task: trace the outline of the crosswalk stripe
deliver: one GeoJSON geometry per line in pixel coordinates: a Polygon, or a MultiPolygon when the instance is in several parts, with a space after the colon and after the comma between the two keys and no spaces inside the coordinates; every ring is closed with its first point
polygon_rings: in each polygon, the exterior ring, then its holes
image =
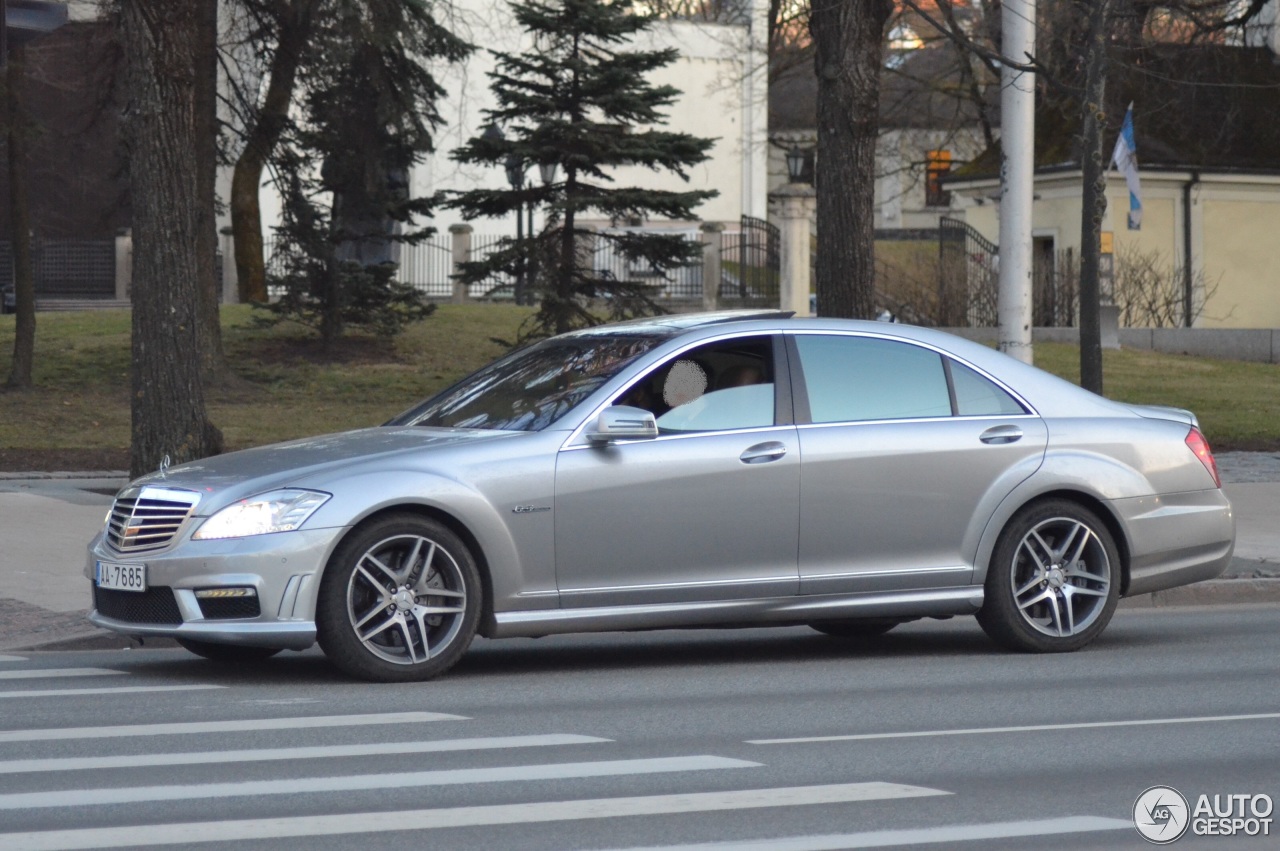
{"type": "Polygon", "coordinates": [[[0,774],[8,774],[98,769],[234,763],[409,754],[603,743],[613,741],[608,739],[570,734],[537,735],[400,742],[383,742],[368,744],[176,753],[130,755],[105,757],[78,757],[0,761],[0,774]]]}
{"type": "Polygon", "coordinates": [[[411,724],[441,721],[470,720],[464,716],[430,712],[407,712],[321,716],[302,716],[282,718],[152,724],[0,731],[0,744],[9,742],[105,738],[120,738],[171,735],[185,735],[360,726],[411,724]]]}
{"type": "Polygon", "coordinates": [[[755,841],[731,841],[633,848],[624,851],[749,851],[837,851],[924,844],[968,842],[1013,838],[1134,829],[1133,821],[1093,816],[1069,816],[1051,819],[969,825],[954,825],[924,828],[884,830],[837,835],[773,838],[755,841]]]}
{"type": "Polygon", "coordinates": [[[29,661],[26,657],[15,656],[11,655],[0,655],[0,663],[7,663],[29,661]]]}
{"type": "Polygon", "coordinates": [[[107,788],[0,794],[0,810],[77,807],[148,802],[384,789],[499,782],[598,777],[755,767],[760,763],[714,756],[699,755],[678,757],[479,768],[289,779],[286,783],[277,780],[141,787],[107,788]]]}
{"type": "Polygon", "coordinates": [[[766,745],[815,743],[888,739],[1037,732],[1118,727],[1177,725],[1199,723],[1212,723],[1280,719],[1280,713],[1256,713],[1252,714],[1213,716],[1201,716],[1155,719],[1133,719],[1109,721],[1048,724],[1017,726],[872,733],[752,740],[747,740],[748,744],[766,745]]]}
{"type": "Polygon", "coordinates": [[[588,819],[739,810],[859,802],[953,794],[943,790],[879,782],[662,795],[538,802],[389,812],[363,813],[78,829],[0,834],[0,847],[8,851],[80,851],[84,849],[129,848],[182,843],[229,842],[483,826],[544,823],[588,819]]]}
{"type": "Polygon", "coordinates": [[[36,679],[49,678],[78,677],[122,675],[127,672],[112,669],[96,668],[57,668],[47,669],[0,670],[0,680],[36,679]]]}
{"type": "Polygon", "coordinates": [[[227,686],[208,684],[197,684],[193,685],[148,686],[72,689],[53,689],[8,691],[0,692],[0,699],[15,698],[75,697],[79,696],[116,694],[223,689],[227,686]]]}

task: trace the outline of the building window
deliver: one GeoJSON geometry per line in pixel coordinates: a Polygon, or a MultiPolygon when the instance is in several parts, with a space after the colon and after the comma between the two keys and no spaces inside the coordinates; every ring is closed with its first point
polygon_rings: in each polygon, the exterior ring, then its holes
{"type": "Polygon", "coordinates": [[[926,206],[933,207],[949,207],[951,202],[951,193],[943,188],[942,181],[951,171],[951,152],[946,150],[931,150],[926,153],[926,206]]]}

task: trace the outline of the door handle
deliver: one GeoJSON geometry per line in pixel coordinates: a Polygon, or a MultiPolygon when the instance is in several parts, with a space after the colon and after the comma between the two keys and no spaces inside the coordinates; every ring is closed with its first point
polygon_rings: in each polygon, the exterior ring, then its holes
{"type": "Polygon", "coordinates": [[[740,456],[741,461],[748,464],[764,463],[776,460],[785,456],[787,450],[782,442],[771,441],[754,445],[745,450],[740,456]]]}
{"type": "Polygon", "coordinates": [[[1002,425],[990,428],[983,432],[979,438],[982,442],[989,444],[1006,444],[1016,442],[1023,436],[1023,432],[1019,427],[1012,425],[1002,425]]]}

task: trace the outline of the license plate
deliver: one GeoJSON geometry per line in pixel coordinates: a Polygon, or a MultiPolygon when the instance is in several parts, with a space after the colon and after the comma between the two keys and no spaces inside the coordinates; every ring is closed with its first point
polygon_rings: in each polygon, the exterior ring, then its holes
{"type": "Polygon", "coordinates": [[[146,592],[146,564],[120,564],[108,562],[96,561],[95,582],[98,588],[135,592],[146,592]]]}

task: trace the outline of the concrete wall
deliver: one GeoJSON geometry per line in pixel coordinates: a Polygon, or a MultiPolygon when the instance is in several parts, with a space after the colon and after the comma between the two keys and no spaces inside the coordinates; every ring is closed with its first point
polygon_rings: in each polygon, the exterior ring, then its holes
{"type": "MultiPolygon", "coordinates": [[[[1141,328],[1122,328],[1119,332],[1121,347],[1213,358],[1268,363],[1280,363],[1280,329],[1171,328],[1163,329],[1141,328]]],[[[1079,328],[1033,328],[1033,342],[1079,344],[1079,328]]],[[[944,330],[967,339],[994,345],[998,338],[998,328],[949,328],[944,330]]]]}

